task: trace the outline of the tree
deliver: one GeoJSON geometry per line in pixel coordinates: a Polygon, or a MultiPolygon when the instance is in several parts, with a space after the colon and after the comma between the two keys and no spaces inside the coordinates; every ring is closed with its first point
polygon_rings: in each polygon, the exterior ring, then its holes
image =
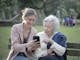
{"type": "Polygon", "coordinates": [[[70,15],[70,10],[73,9],[76,14],[79,15],[80,15],[80,10],[79,12],[80,8],[80,0],[0,0],[0,19],[9,19],[16,15],[17,14],[19,14],[17,13],[26,7],[34,8],[34,9],[42,11],[43,10],[46,16],[50,14],[52,14],[56,15],[58,10],[59,12],[60,10],[60,17],[62,18],[67,15],[70,15]]]}

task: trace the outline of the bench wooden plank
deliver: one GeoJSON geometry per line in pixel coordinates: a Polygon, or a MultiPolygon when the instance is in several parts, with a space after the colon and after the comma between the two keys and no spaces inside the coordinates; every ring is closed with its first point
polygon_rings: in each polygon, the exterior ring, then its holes
{"type": "Polygon", "coordinates": [[[67,50],[67,55],[70,56],[80,56],[80,50],[67,50]]]}
{"type": "MultiPolygon", "coordinates": [[[[80,43],[70,43],[68,41],[67,45],[67,48],[66,55],[71,56],[79,56],[80,58],[80,43]]],[[[10,46],[11,42],[10,38],[9,37],[9,42],[10,44],[9,44],[8,48],[10,49],[11,48],[11,44],[10,46]]]]}
{"type": "Polygon", "coordinates": [[[69,43],[68,41],[67,46],[67,55],[70,56],[80,56],[80,43],[69,43]]]}
{"type": "Polygon", "coordinates": [[[68,48],[80,49],[80,43],[69,43],[68,41],[67,45],[67,49],[68,48]]]}

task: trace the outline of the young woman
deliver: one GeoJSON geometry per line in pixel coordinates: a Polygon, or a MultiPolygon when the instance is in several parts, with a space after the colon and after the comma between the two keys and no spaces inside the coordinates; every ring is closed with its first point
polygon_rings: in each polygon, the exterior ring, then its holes
{"type": "Polygon", "coordinates": [[[38,32],[36,30],[33,26],[34,22],[35,23],[37,16],[36,11],[34,9],[30,8],[25,8],[22,12],[22,23],[17,24],[13,25],[11,32],[11,49],[9,54],[7,58],[7,60],[32,60],[33,58],[32,59],[33,54],[33,50],[36,50],[39,46],[39,44],[36,44],[39,42],[35,42],[33,39],[33,36],[38,32]]]}

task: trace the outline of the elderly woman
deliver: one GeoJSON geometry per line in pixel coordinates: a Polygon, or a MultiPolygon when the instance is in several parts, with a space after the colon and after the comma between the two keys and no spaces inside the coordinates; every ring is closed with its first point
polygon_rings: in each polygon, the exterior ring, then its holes
{"type": "Polygon", "coordinates": [[[35,51],[35,55],[36,55],[38,60],[64,60],[64,57],[63,56],[66,50],[66,36],[64,35],[60,32],[58,32],[59,28],[60,24],[59,26],[59,21],[57,17],[53,15],[50,15],[43,20],[43,25],[44,31],[40,32],[37,34],[40,38],[40,48],[39,48],[35,51]]]}
{"type": "Polygon", "coordinates": [[[35,48],[38,48],[39,44],[36,44],[39,42],[35,42],[33,39],[33,36],[37,33],[36,29],[33,27],[32,27],[36,20],[37,15],[35,10],[31,8],[25,8],[22,12],[22,21],[23,19],[22,23],[17,24],[13,25],[11,32],[11,49],[9,54],[7,60],[32,60],[33,58],[32,59],[33,53],[33,51],[37,49],[35,48]]]}

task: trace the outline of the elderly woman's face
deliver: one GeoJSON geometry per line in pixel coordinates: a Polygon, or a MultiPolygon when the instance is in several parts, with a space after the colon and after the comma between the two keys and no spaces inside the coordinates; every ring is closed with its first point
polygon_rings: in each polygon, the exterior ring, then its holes
{"type": "Polygon", "coordinates": [[[44,22],[43,25],[45,32],[50,33],[51,31],[52,33],[54,29],[54,25],[53,22],[44,22]]]}
{"type": "Polygon", "coordinates": [[[31,27],[34,23],[36,19],[36,16],[35,15],[31,15],[33,16],[24,17],[25,24],[29,27],[31,27]]]}

